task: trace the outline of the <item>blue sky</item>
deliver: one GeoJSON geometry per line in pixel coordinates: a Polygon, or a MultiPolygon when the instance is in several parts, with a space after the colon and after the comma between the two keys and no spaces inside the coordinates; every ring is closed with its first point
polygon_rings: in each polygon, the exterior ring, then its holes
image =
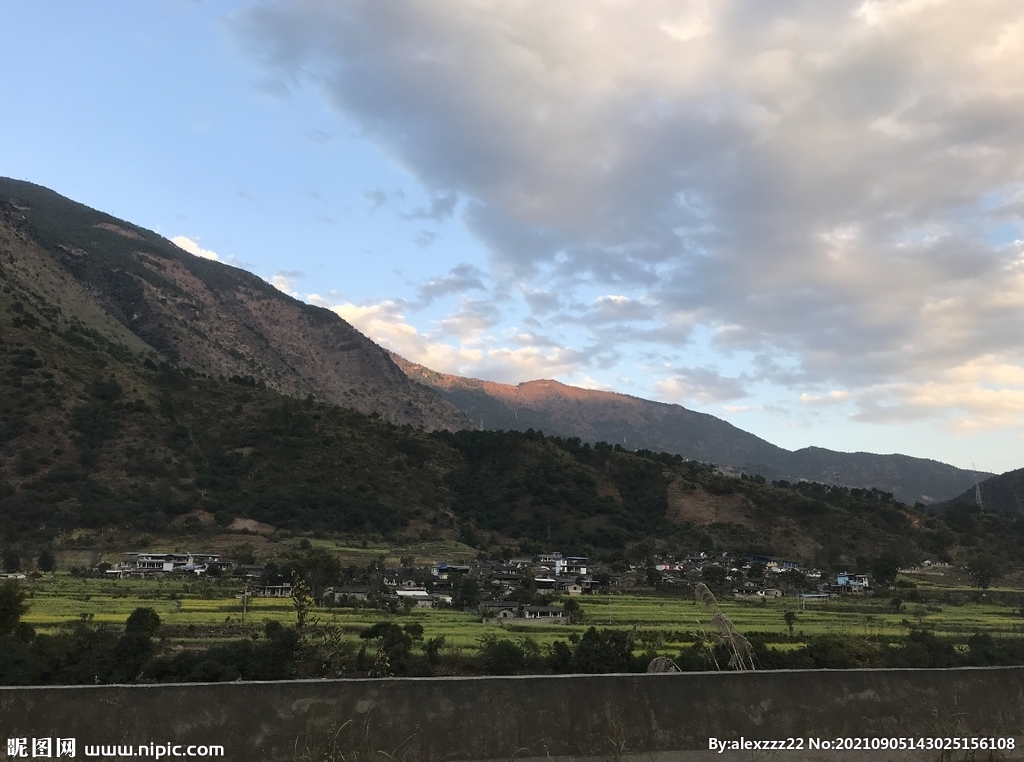
{"type": "Polygon", "coordinates": [[[299,298],[333,309],[380,343],[439,371],[509,382],[548,378],[671,402],[711,413],[782,446],[905,453],[998,472],[1024,466],[1024,24],[1017,1],[978,0],[968,15],[952,0],[868,0],[857,3],[655,0],[640,5],[616,0],[437,0],[223,0],[1,2],[0,174],[32,181],[175,239],[185,248],[250,270],[299,298]]]}

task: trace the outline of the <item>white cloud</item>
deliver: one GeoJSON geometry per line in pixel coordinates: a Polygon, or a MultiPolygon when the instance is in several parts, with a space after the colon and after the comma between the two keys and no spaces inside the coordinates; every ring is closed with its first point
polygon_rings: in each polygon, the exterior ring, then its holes
{"type": "Polygon", "coordinates": [[[221,261],[218,255],[213,251],[201,248],[198,243],[184,236],[177,236],[170,239],[175,245],[189,253],[199,257],[216,261],[221,261]]]}
{"type": "Polygon", "coordinates": [[[304,277],[304,273],[297,271],[282,271],[273,275],[270,280],[271,285],[284,293],[297,299],[301,298],[294,288],[297,282],[304,277]]]}
{"type": "Polygon", "coordinates": [[[616,391],[612,385],[605,383],[593,378],[586,374],[583,374],[575,383],[574,385],[587,389],[606,391],[616,391]]]}
{"type": "Polygon", "coordinates": [[[405,322],[401,305],[393,301],[387,301],[376,304],[358,305],[347,303],[331,306],[330,309],[372,339],[380,342],[392,350],[404,355],[408,348],[415,345],[410,342],[420,340],[420,336],[414,327],[405,322]]]}
{"type": "Polygon", "coordinates": [[[814,395],[807,393],[800,394],[800,401],[805,404],[813,405],[828,404],[832,404],[846,401],[851,397],[851,393],[846,390],[833,390],[823,395],[814,395]]]}
{"type": "Polygon", "coordinates": [[[652,316],[651,305],[641,300],[632,298],[622,295],[602,295],[593,302],[593,310],[583,318],[589,322],[599,321],[606,322],[619,321],[635,321],[648,319],[652,316]]]}
{"type": "Polygon", "coordinates": [[[746,405],[724,405],[722,409],[728,413],[734,413],[750,411],[751,407],[746,405]]]}
{"type": "MultiPolygon", "coordinates": [[[[348,303],[334,305],[331,309],[371,339],[411,361],[441,372],[511,383],[538,378],[565,378],[570,381],[576,376],[584,358],[580,352],[563,347],[547,345],[543,342],[522,345],[513,350],[481,338],[473,338],[471,347],[462,341],[454,344],[444,340],[445,331],[441,330],[430,334],[422,333],[406,321],[402,304],[394,301],[359,305],[348,303]]],[[[458,318],[452,316],[441,323],[449,325],[458,318]]]]}

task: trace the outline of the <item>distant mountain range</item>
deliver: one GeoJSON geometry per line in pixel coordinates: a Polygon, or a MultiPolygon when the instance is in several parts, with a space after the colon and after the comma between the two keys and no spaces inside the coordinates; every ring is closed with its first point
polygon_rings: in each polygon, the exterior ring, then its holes
{"type": "MultiPolygon", "coordinates": [[[[111,375],[133,384],[140,368],[169,366],[260,387],[295,398],[325,402],[430,431],[475,429],[540,430],[553,435],[671,453],[717,465],[727,472],[760,474],[772,480],[806,480],[862,488],[879,488],[908,503],[937,504],[974,488],[973,473],[934,461],[898,455],[835,452],[818,448],[787,451],[710,415],[614,393],[575,388],[553,381],[532,381],[514,386],[438,374],[388,353],[334,313],[293,299],[254,275],[222,263],[195,257],[153,232],[79,204],[38,185],[0,177],[0,313],[10,317],[9,330],[47,335],[54,357],[86,357],[49,370],[70,394],[80,394],[82,379],[111,375]]],[[[68,424],[48,418],[22,425],[43,430],[68,424]]],[[[13,477],[16,467],[10,459],[0,472],[13,477]]],[[[0,420],[0,445],[7,435],[0,420]]],[[[10,414],[22,421],[23,409],[10,414]]]]}
{"type": "MultiPolygon", "coordinates": [[[[935,504],[974,486],[975,474],[941,462],[896,454],[844,453],[811,446],[793,452],[770,443],[711,415],[692,411],[678,405],[655,402],[611,392],[578,388],[550,380],[529,381],[515,386],[439,373],[393,355],[398,366],[414,379],[432,388],[484,428],[523,431],[531,428],[562,437],[577,437],[587,442],[605,441],[633,449],[661,451],[716,464],[728,471],[759,474],[773,480],[805,480],[861,488],[880,488],[905,503],[935,504]]],[[[978,478],[992,476],[983,472],[978,478]]]]}

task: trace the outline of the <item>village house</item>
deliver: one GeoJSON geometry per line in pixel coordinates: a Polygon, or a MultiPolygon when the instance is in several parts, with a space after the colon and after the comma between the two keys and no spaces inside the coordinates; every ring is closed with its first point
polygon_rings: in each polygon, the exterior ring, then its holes
{"type": "Polygon", "coordinates": [[[445,562],[441,562],[432,566],[430,570],[433,576],[446,581],[452,574],[469,574],[472,568],[467,565],[452,565],[445,562]]]}
{"type": "Polygon", "coordinates": [[[583,576],[587,574],[588,570],[588,557],[565,556],[561,574],[565,575],[574,576],[583,576]]]}
{"type": "Polygon", "coordinates": [[[763,595],[764,586],[763,582],[759,580],[745,580],[741,586],[733,590],[734,594],[738,597],[745,597],[763,595]]]}
{"type": "Polygon", "coordinates": [[[568,620],[563,609],[558,607],[542,606],[524,606],[522,614],[524,619],[545,621],[555,623],[563,623],[568,620]]]}
{"type": "Polygon", "coordinates": [[[557,580],[553,577],[536,577],[534,581],[537,592],[551,592],[557,590],[557,580]]]}
{"type": "Polygon", "coordinates": [[[221,560],[220,555],[213,553],[170,553],[126,552],[121,554],[123,560],[104,572],[112,576],[145,576],[170,573],[190,573],[200,575],[206,573],[211,567],[225,568],[230,566],[230,562],[221,560]]]}
{"type": "Polygon", "coordinates": [[[418,608],[433,608],[436,601],[436,597],[424,588],[404,587],[404,586],[393,591],[394,595],[405,604],[418,608]]]}
{"type": "Polygon", "coordinates": [[[588,557],[564,556],[561,553],[555,552],[542,555],[538,559],[538,563],[553,573],[555,577],[562,576],[576,575],[578,576],[587,574],[588,557]]]}
{"type": "Polygon", "coordinates": [[[543,554],[537,557],[537,564],[545,570],[555,573],[560,569],[563,562],[561,553],[556,552],[543,554]]]}
{"type": "Polygon", "coordinates": [[[838,574],[830,586],[832,592],[843,594],[865,594],[870,588],[870,584],[868,576],[863,574],[852,574],[844,572],[845,573],[838,574]]]}
{"type": "Polygon", "coordinates": [[[657,564],[656,563],[654,568],[658,571],[685,571],[687,567],[678,561],[668,560],[657,564]]]}
{"type": "Polygon", "coordinates": [[[514,601],[483,601],[478,606],[478,612],[486,619],[510,619],[517,617],[519,605],[514,601]]]}
{"type": "Polygon", "coordinates": [[[356,601],[367,601],[370,593],[370,587],[365,585],[342,585],[344,586],[327,587],[324,592],[323,598],[332,600],[336,603],[341,603],[347,600],[356,601]]]}
{"type": "Polygon", "coordinates": [[[522,577],[520,574],[505,572],[496,572],[491,574],[490,579],[490,584],[491,588],[497,591],[509,591],[520,587],[522,583],[522,577]]]}
{"type": "Polygon", "coordinates": [[[253,591],[255,595],[262,597],[283,598],[292,597],[292,584],[288,583],[287,584],[258,586],[253,591]]]}
{"type": "Polygon", "coordinates": [[[583,586],[577,582],[575,578],[564,578],[557,581],[557,589],[567,595],[572,596],[579,596],[583,594],[583,586]]]}

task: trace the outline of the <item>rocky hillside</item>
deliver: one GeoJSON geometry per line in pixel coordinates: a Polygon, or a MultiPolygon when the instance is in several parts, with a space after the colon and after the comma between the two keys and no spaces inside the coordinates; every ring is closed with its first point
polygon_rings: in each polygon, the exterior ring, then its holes
{"type": "Polygon", "coordinates": [[[19,320],[37,323],[66,340],[102,341],[118,347],[123,362],[162,361],[216,377],[242,377],[291,397],[313,398],[431,430],[464,428],[469,422],[463,414],[428,388],[411,380],[395,366],[389,354],[332,312],[294,300],[248,272],[187,253],[155,233],[78,204],[37,185],[0,178],[0,281],[3,287],[0,311],[18,310],[19,320]]]}
{"type": "Polygon", "coordinates": [[[549,380],[530,381],[514,386],[438,373],[394,355],[395,361],[410,377],[428,385],[485,428],[497,430],[535,430],[566,437],[576,437],[589,442],[606,441],[627,447],[679,454],[686,458],[714,463],[729,470],[761,475],[773,480],[806,480],[858,488],[877,488],[894,494],[901,502],[930,504],[953,496],[974,485],[974,473],[935,461],[895,454],[845,453],[814,447],[789,452],[713,416],[689,410],[681,406],[650,401],[610,392],[577,388],[549,380]]]}

